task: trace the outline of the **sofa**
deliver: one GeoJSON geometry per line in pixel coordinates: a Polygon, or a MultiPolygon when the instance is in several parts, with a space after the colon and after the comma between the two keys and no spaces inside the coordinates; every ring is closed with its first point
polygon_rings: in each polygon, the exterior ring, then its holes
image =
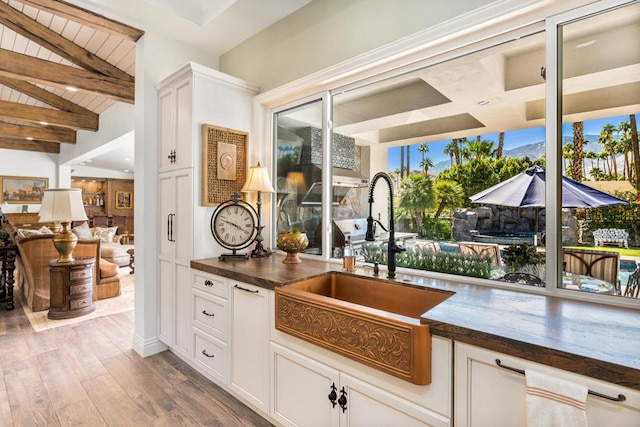
{"type": "Polygon", "coordinates": [[[91,227],[85,222],[73,228],[73,232],[77,235],[79,239],[97,239],[101,240],[101,258],[117,265],[120,267],[128,266],[130,257],[126,250],[134,249],[134,245],[125,245],[121,244],[121,239],[123,235],[116,235],[118,227],[91,227]]]}
{"type": "MultiPolygon", "coordinates": [[[[38,234],[26,237],[14,236],[14,240],[18,248],[18,256],[16,262],[16,284],[20,289],[22,293],[24,304],[34,311],[41,311],[49,309],[50,279],[48,262],[59,257],[58,253],[53,243],[53,234],[38,234]]],[[[101,249],[101,241],[95,240],[79,240],[73,252],[73,257],[92,257],[96,260],[94,273],[93,296],[94,300],[102,299],[117,296],[121,294],[120,280],[118,273],[118,266],[106,260],[100,258],[101,249]]]]}

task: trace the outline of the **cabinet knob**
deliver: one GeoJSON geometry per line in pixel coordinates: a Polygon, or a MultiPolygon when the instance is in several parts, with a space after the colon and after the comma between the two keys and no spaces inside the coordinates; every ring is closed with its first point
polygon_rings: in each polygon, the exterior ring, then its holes
{"type": "Polygon", "coordinates": [[[208,279],[206,279],[204,283],[205,285],[205,286],[209,287],[213,287],[213,285],[214,285],[212,281],[208,279]]]}

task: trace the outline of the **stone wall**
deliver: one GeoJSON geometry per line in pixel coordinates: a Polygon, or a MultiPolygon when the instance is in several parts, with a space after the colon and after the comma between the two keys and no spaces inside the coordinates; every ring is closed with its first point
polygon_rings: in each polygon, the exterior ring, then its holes
{"type": "MultiPolygon", "coordinates": [[[[525,208],[515,208],[496,206],[486,206],[459,210],[454,214],[452,232],[454,240],[461,241],[468,241],[473,240],[473,235],[476,231],[480,234],[489,234],[498,232],[505,233],[534,233],[536,211],[538,215],[538,234],[542,235],[546,227],[545,209],[525,208]]],[[[562,244],[567,245],[573,245],[578,243],[579,233],[579,224],[571,209],[562,209],[562,244]]]]}

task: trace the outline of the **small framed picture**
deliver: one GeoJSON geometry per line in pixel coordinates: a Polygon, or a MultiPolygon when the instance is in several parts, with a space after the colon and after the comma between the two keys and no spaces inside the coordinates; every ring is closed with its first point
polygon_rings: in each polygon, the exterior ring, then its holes
{"type": "Polygon", "coordinates": [[[115,206],[116,209],[132,209],[133,199],[132,192],[126,191],[116,191],[116,195],[115,206]]]}

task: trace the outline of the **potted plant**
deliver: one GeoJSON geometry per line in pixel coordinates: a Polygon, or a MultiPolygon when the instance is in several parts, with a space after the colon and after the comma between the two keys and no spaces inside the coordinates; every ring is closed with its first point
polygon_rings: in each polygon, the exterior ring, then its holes
{"type": "Polygon", "coordinates": [[[536,246],[529,246],[526,242],[519,245],[510,245],[504,249],[503,261],[506,267],[507,272],[521,272],[535,275],[544,281],[546,276],[545,265],[545,254],[542,252],[538,252],[536,246]]]}
{"type": "Polygon", "coordinates": [[[8,244],[10,235],[9,234],[6,230],[2,229],[0,229],[0,245],[3,245],[8,244]]]}

